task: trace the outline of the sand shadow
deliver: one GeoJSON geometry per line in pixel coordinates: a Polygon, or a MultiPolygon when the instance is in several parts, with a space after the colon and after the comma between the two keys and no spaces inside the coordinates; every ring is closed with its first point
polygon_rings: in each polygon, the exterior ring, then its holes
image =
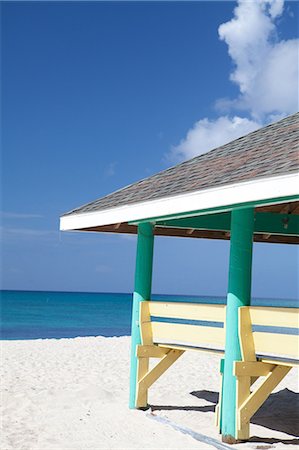
{"type": "Polygon", "coordinates": [[[255,424],[261,425],[267,428],[283,432],[290,435],[297,437],[299,436],[299,394],[286,388],[278,392],[271,394],[264,404],[252,418],[251,422],[255,424]]]}
{"type": "MultiPolygon", "coordinates": [[[[286,388],[278,392],[271,394],[267,400],[251,419],[251,423],[262,426],[266,428],[281,432],[298,438],[299,434],[299,394],[286,388]]],[[[202,390],[200,391],[194,391],[190,393],[199,399],[203,399],[216,405],[218,403],[219,393],[212,391],[202,390]]],[[[266,438],[252,437],[249,442],[260,442],[272,444],[276,443],[293,444],[299,444],[299,439],[270,439],[266,438]]]]}
{"type": "MultiPolygon", "coordinates": [[[[278,392],[271,394],[263,405],[251,419],[251,423],[262,426],[269,429],[284,433],[293,437],[292,439],[266,438],[254,436],[250,438],[249,442],[255,443],[272,444],[279,443],[296,445],[299,444],[299,394],[298,394],[286,388],[278,392]]],[[[152,411],[168,411],[172,410],[206,412],[214,412],[216,404],[218,403],[219,396],[218,392],[205,390],[191,392],[190,394],[200,399],[207,401],[213,405],[198,406],[152,405],[150,407],[152,411]]]]}
{"type": "MultiPolygon", "coordinates": [[[[259,447],[260,446],[255,447],[256,449],[261,448],[261,449],[265,449],[264,444],[268,444],[271,445],[281,443],[287,445],[298,445],[299,443],[299,439],[296,438],[292,439],[284,439],[270,438],[253,436],[246,442],[254,443],[258,444],[259,443],[263,444],[259,447]]],[[[273,447],[268,447],[271,448],[273,447]]]]}
{"type": "Polygon", "coordinates": [[[150,405],[151,411],[172,410],[190,411],[207,412],[215,412],[216,405],[218,401],[219,394],[216,392],[203,390],[201,391],[194,391],[190,393],[198,398],[206,400],[211,403],[213,403],[212,405],[198,406],[193,405],[191,406],[183,406],[163,405],[150,405]]]}
{"type": "Polygon", "coordinates": [[[189,411],[208,412],[214,412],[215,410],[215,405],[199,406],[183,406],[163,405],[150,405],[150,409],[153,411],[164,411],[162,410],[168,411],[172,410],[185,411],[189,411]]]}
{"type": "Polygon", "coordinates": [[[202,390],[200,391],[192,391],[190,394],[200,399],[203,399],[211,403],[217,404],[219,400],[219,393],[214,391],[202,390]]]}

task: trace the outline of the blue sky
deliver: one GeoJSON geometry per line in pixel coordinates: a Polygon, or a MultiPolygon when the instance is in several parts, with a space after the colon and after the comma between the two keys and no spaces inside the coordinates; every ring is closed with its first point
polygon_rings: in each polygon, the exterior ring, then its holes
{"type": "MultiPolygon", "coordinates": [[[[294,79],[297,75],[289,66],[298,37],[298,3],[276,0],[271,3],[265,2],[262,10],[242,11],[244,5],[233,2],[65,2],[2,2],[2,205],[2,288],[9,289],[131,292],[133,288],[136,243],[135,238],[100,234],[58,232],[59,216],[64,212],[166,168],[170,165],[214,147],[293,112],[294,108],[294,79]],[[278,67],[288,66],[288,73],[282,75],[278,67]],[[235,31],[241,27],[241,39],[235,31]],[[271,82],[266,78],[271,71],[271,82]]],[[[175,293],[217,295],[226,295],[229,247],[228,242],[171,238],[156,238],[153,291],[157,293],[175,293]]],[[[298,290],[296,275],[298,267],[298,251],[292,246],[254,244],[253,296],[296,297],[298,290]]]]}

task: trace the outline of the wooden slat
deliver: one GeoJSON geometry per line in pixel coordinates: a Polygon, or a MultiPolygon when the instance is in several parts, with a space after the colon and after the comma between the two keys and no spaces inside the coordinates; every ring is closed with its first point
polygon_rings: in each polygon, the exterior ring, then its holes
{"type": "Polygon", "coordinates": [[[251,309],[247,307],[240,307],[239,310],[239,336],[242,358],[243,360],[248,361],[256,361],[256,355],[252,331],[251,319],[249,311],[251,309]]]}
{"type": "MultiPolygon", "coordinates": [[[[157,226],[156,225],[154,234],[158,236],[172,236],[192,238],[198,238],[228,240],[229,238],[229,233],[221,231],[205,230],[196,230],[191,234],[187,234],[187,229],[177,228],[165,228],[157,226]]],[[[136,234],[137,234],[137,229],[136,225],[131,225],[125,222],[115,231],[114,225],[109,225],[89,227],[84,228],[79,231],[87,231],[107,233],[136,234]]],[[[254,242],[284,243],[285,244],[299,244],[299,237],[292,235],[271,235],[269,239],[265,240],[263,234],[254,234],[254,242]]]]}
{"type": "Polygon", "coordinates": [[[151,358],[149,357],[156,358],[161,358],[170,350],[167,348],[160,348],[159,346],[149,345],[138,345],[136,348],[136,356],[139,358],[151,358]]]}
{"type": "Polygon", "coordinates": [[[154,316],[166,318],[172,318],[196,320],[223,322],[225,321],[225,305],[196,304],[179,302],[167,302],[149,301],[149,311],[151,316],[154,316]]]}
{"type": "MultiPolygon", "coordinates": [[[[138,357],[137,362],[137,380],[138,382],[136,386],[136,408],[146,407],[147,403],[147,399],[148,393],[147,389],[140,389],[139,382],[148,373],[149,367],[149,357],[138,357]]],[[[139,315],[140,327],[141,341],[143,345],[152,345],[152,335],[150,317],[148,304],[147,300],[140,303],[140,317],[139,315]]]]}
{"type": "Polygon", "coordinates": [[[283,214],[283,213],[290,212],[294,213],[295,209],[295,208],[299,207],[299,202],[295,200],[296,201],[290,201],[282,203],[264,206],[260,206],[255,209],[258,212],[275,212],[283,214]]]}
{"type": "Polygon", "coordinates": [[[220,428],[221,418],[222,401],[223,387],[223,381],[224,363],[224,359],[221,359],[220,362],[219,373],[220,371],[220,378],[219,395],[218,404],[216,405],[215,414],[215,424],[218,430],[219,435],[221,432],[220,428]]]}
{"type": "Polygon", "coordinates": [[[209,345],[214,346],[212,345],[224,346],[225,336],[223,328],[206,327],[202,326],[157,322],[152,322],[153,342],[157,343],[170,342],[173,340],[183,344],[193,344],[202,346],[209,345]]]}
{"type": "Polygon", "coordinates": [[[220,383],[219,398],[218,403],[215,408],[215,425],[218,431],[219,434],[220,432],[220,423],[221,413],[222,395],[222,389],[223,377],[221,373],[220,378],[220,383]]]}
{"type": "Polygon", "coordinates": [[[269,364],[261,362],[246,362],[242,361],[242,362],[237,361],[235,362],[234,363],[234,367],[233,372],[235,376],[248,376],[253,377],[266,376],[269,372],[273,370],[275,366],[274,364],[269,364]]]}
{"type": "Polygon", "coordinates": [[[153,341],[152,340],[152,329],[149,310],[149,303],[148,301],[144,301],[140,303],[140,326],[141,340],[143,345],[152,345],[153,341]]]}
{"type": "MultiPolygon", "coordinates": [[[[247,399],[250,394],[250,390],[251,382],[250,376],[243,376],[241,377],[237,377],[236,382],[236,400],[237,412],[241,406],[247,399]]],[[[249,440],[249,431],[250,419],[240,422],[240,416],[241,415],[237,414],[237,418],[235,426],[236,426],[236,438],[239,440],[249,440]]]]}
{"type": "MultiPolygon", "coordinates": [[[[138,382],[148,373],[149,367],[149,359],[147,358],[138,358],[137,363],[137,378],[138,382]]],[[[136,391],[136,408],[140,408],[148,406],[147,405],[147,399],[148,393],[147,389],[139,389],[139,385],[137,382],[136,391]]]]}
{"type": "Polygon", "coordinates": [[[277,358],[278,359],[274,359],[270,357],[263,357],[259,360],[268,364],[270,364],[277,365],[291,367],[299,367],[299,360],[288,360],[287,358],[283,359],[277,358]]]}
{"type": "Polygon", "coordinates": [[[220,403],[216,404],[215,409],[215,426],[218,430],[219,429],[220,417],[220,408],[219,404],[220,403]]]}
{"type": "Polygon", "coordinates": [[[158,344],[159,349],[160,348],[167,349],[172,349],[185,350],[183,351],[190,350],[199,351],[209,353],[214,353],[221,356],[224,354],[224,349],[218,349],[205,347],[193,346],[184,345],[176,344],[172,344],[168,343],[170,344],[158,344]]]}
{"type": "Polygon", "coordinates": [[[251,322],[254,325],[274,326],[283,327],[298,328],[299,322],[299,308],[288,308],[266,307],[252,307],[252,306],[248,308],[250,312],[251,322]]]}
{"type": "Polygon", "coordinates": [[[287,335],[272,333],[258,332],[254,332],[253,337],[255,348],[256,354],[270,354],[280,356],[284,355],[295,359],[298,358],[299,338],[297,335],[287,335]]]}

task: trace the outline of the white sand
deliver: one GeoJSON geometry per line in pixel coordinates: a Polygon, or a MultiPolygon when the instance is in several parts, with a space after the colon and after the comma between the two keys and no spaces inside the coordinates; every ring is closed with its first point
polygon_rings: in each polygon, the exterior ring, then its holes
{"type": "MultiPolygon", "coordinates": [[[[96,337],[57,340],[3,341],[1,360],[3,366],[2,389],[2,433],[1,450],[16,450],[155,449],[210,449],[215,448],[175,429],[168,424],[158,422],[151,417],[149,411],[128,410],[129,358],[129,337],[111,338],[96,337]]],[[[221,443],[214,424],[214,406],[219,387],[218,367],[219,357],[189,350],[178,360],[150,390],[149,402],[152,406],[155,417],[167,418],[172,422],[215,439],[221,443]]],[[[251,436],[257,436],[261,439],[231,447],[235,449],[254,448],[296,449],[298,442],[294,436],[299,421],[295,419],[296,405],[296,392],[298,388],[298,373],[293,369],[253,420],[255,424],[251,425],[251,436]]]]}

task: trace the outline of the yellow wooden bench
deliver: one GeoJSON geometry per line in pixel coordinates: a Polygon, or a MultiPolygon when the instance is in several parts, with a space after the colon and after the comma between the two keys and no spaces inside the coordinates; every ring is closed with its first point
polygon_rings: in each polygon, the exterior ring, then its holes
{"type": "Polygon", "coordinates": [[[147,397],[148,389],[185,351],[190,349],[199,350],[223,354],[224,352],[225,332],[223,326],[225,319],[225,305],[220,305],[149,301],[141,302],[140,309],[140,328],[142,345],[137,346],[137,356],[138,360],[137,377],[136,408],[147,407],[147,397]],[[179,321],[194,321],[202,323],[214,322],[219,325],[218,327],[212,326],[201,326],[196,324],[176,323],[179,321]],[[159,358],[160,360],[157,365],[149,370],[149,358],[159,358]],[[168,319],[173,322],[161,322],[161,319],[168,319]]]}
{"type": "Polygon", "coordinates": [[[249,420],[265,401],[274,389],[293,367],[298,366],[299,342],[298,334],[286,334],[286,329],[298,329],[298,308],[250,307],[239,307],[239,338],[242,357],[242,361],[234,362],[234,374],[237,379],[237,409],[236,434],[239,439],[249,439],[249,420]],[[260,377],[265,377],[254,389],[250,388],[260,377]],[[264,327],[274,327],[275,332],[270,332],[264,327]]]}
{"type": "MultiPolygon", "coordinates": [[[[140,319],[141,345],[137,346],[136,352],[138,360],[136,399],[136,407],[142,408],[147,406],[148,388],[187,350],[200,350],[224,355],[225,341],[225,319],[226,309],[225,305],[220,305],[150,301],[145,301],[140,304],[140,319]],[[149,368],[149,358],[156,358],[160,360],[154,367],[149,368]],[[183,323],[189,321],[196,323],[183,323]]],[[[273,327],[298,328],[298,308],[242,307],[239,310],[239,338],[242,356],[242,360],[234,362],[234,373],[236,377],[237,411],[236,435],[238,439],[248,439],[250,419],[292,367],[298,365],[298,335],[290,334],[285,334],[285,330],[274,328],[275,334],[267,329],[257,330],[253,327],[273,327]],[[262,376],[266,378],[251,393],[251,388],[257,379],[262,376]]],[[[221,387],[219,404],[216,409],[216,423],[220,426],[221,387]]],[[[223,367],[224,359],[221,365],[223,367]]]]}

